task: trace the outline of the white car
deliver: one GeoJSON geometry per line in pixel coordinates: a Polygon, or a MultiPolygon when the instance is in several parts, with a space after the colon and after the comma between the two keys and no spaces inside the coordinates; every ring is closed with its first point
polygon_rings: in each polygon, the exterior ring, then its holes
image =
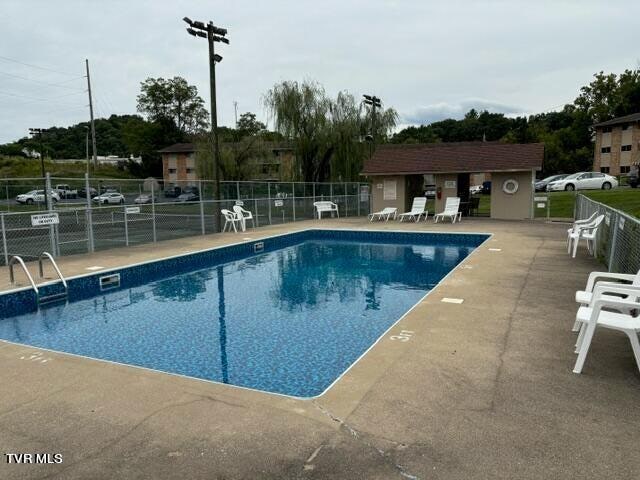
{"type": "Polygon", "coordinates": [[[124,204],[125,200],[124,196],[120,193],[116,192],[108,192],[93,198],[93,201],[98,203],[105,204],[124,204]]]}
{"type": "Polygon", "coordinates": [[[579,172],[567,176],[563,179],[551,182],[547,186],[547,191],[569,191],[591,189],[602,189],[607,190],[618,187],[618,182],[616,178],[607,174],[596,172],[579,172]]]}
{"type": "MultiPolygon", "coordinates": [[[[44,190],[33,190],[23,194],[19,194],[16,198],[17,203],[23,204],[44,203],[45,201],[44,190]]],[[[51,190],[50,194],[53,202],[57,202],[61,199],[57,192],[51,190]]]]}
{"type": "Polygon", "coordinates": [[[471,195],[478,194],[482,193],[482,185],[474,185],[469,188],[469,191],[471,195]]]}

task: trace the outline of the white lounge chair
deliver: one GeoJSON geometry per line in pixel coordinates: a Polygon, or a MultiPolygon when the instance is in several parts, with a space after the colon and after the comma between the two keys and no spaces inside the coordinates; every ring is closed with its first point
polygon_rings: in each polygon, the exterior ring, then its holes
{"type": "Polygon", "coordinates": [[[444,211],[435,215],[434,218],[434,223],[437,223],[439,218],[443,219],[447,217],[451,218],[452,223],[455,223],[456,219],[461,222],[461,212],[459,211],[460,201],[460,197],[447,197],[444,211]]]}
{"type": "Polygon", "coordinates": [[[392,215],[395,220],[397,213],[397,208],[393,207],[385,207],[384,209],[378,212],[375,212],[368,215],[370,222],[373,222],[373,220],[381,220],[388,221],[392,215]]]}
{"type": "Polygon", "coordinates": [[[595,256],[595,241],[598,229],[604,218],[604,215],[598,215],[592,222],[575,227],[569,234],[568,248],[568,252],[572,251],[572,257],[575,258],[580,239],[585,239],[587,242],[587,246],[589,253],[595,256]]]}
{"type": "Polygon", "coordinates": [[[229,225],[229,233],[232,227],[237,234],[238,230],[236,224],[242,229],[242,219],[240,215],[227,209],[221,209],[221,213],[225,218],[225,222],[222,231],[224,233],[229,225]]]}
{"type": "Polygon", "coordinates": [[[410,219],[419,222],[422,215],[424,215],[426,222],[428,215],[428,211],[424,208],[426,207],[427,197],[414,197],[411,211],[404,213],[398,215],[399,219],[401,222],[405,219],[410,219]]]}
{"type": "Polygon", "coordinates": [[[247,220],[251,220],[253,229],[255,226],[255,220],[252,214],[252,212],[245,209],[239,205],[235,205],[232,210],[240,217],[242,229],[244,232],[246,229],[246,224],[247,220]]]}
{"type": "Polygon", "coordinates": [[[602,327],[620,331],[626,334],[630,341],[638,369],[640,370],[640,342],[638,336],[640,329],[640,317],[633,316],[632,312],[640,310],[640,289],[630,287],[599,285],[594,289],[592,301],[588,306],[580,306],[576,316],[576,320],[587,325],[578,346],[578,356],[573,371],[575,373],[581,373],[596,327],[602,327]],[[614,299],[608,298],[610,294],[627,296],[624,298],[618,298],[614,299]]]}
{"type": "Polygon", "coordinates": [[[333,211],[339,219],[339,214],[338,205],[332,202],[328,201],[318,201],[314,203],[314,207],[316,211],[317,217],[320,220],[323,212],[329,212],[331,217],[333,211]]]}

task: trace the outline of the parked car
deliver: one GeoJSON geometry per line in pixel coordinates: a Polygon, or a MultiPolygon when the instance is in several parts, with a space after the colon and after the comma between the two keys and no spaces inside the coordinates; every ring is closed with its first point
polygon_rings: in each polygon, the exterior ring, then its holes
{"type": "Polygon", "coordinates": [[[628,178],[628,183],[631,188],[637,188],[639,183],[640,169],[640,167],[636,164],[631,166],[630,172],[628,178]]]}
{"type": "Polygon", "coordinates": [[[434,185],[426,185],[425,188],[425,197],[428,198],[435,198],[436,194],[436,186],[434,185]]]}
{"type": "Polygon", "coordinates": [[[568,174],[560,174],[556,175],[553,175],[537,181],[535,183],[535,192],[542,192],[546,191],[548,184],[552,182],[561,180],[565,178],[568,174]]]}
{"type": "MultiPolygon", "coordinates": [[[[44,190],[33,190],[24,194],[21,194],[16,197],[16,202],[22,204],[46,203],[44,192],[44,190]]],[[[50,193],[53,202],[57,202],[61,199],[58,193],[52,190],[50,193]]]]}
{"type": "Polygon", "coordinates": [[[123,195],[117,192],[110,192],[108,193],[104,193],[101,195],[94,197],[93,200],[95,202],[105,204],[124,204],[125,199],[123,195]]]}
{"type": "Polygon", "coordinates": [[[482,185],[482,193],[485,194],[490,194],[491,192],[491,181],[484,181],[482,185]]]}
{"type": "Polygon", "coordinates": [[[178,197],[175,202],[192,202],[199,201],[200,199],[199,195],[195,193],[191,192],[187,192],[189,193],[184,193],[178,196],[178,197]]]}
{"type": "MultiPolygon", "coordinates": [[[[87,191],[85,187],[81,187],[77,192],[77,196],[80,198],[86,198],[87,191]]],[[[98,193],[96,189],[91,187],[89,189],[89,194],[91,198],[95,197],[98,193]]]]}
{"type": "Polygon", "coordinates": [[[134,203],[137,204],[148,204],[153,202],[153,199],[151,195],[147,194],[142,194],[140,195],[134,199],[134,203]]]}
{"type": "Polygon", "coordinates": [[[199,195],[199,191],[197,187],[195,186],[186,186],[182,189],[182,193],[193,193],[197,195],[199,195]]]}
{"type": "Polygon", "coordinates": [[[78,194],[78,191],[71,188],[69,185],[65,184],[59,184],[55,186],[53,190],[62,198],[66,199],[71,198],[77,198],[78,194]]]}
{"type": "Polygon", "coordinates": [[[108,185],[104,185],[100,184],[99,187],[100,194],[118,192],[118,188],[116,186],[108,185]]]}
{"type": "Polygon", "coordinates": [[[606,190],[618,187],[618,182],[616,178],[607,174],[596,172],[579,172],[567,176],[561,180],[550,182],[547,186],[547,191],[569,191],[591,189],[602,189],[606,190]]]}
{"type": "Polygon", "coordinates": [[[482,193],[482,186],[480,185],[474,185],[469,188],[469,193],[472,195],[482,193]]]}
{"type": "Polygon", "coordinates": [[[182,194],[182,190],[180,186],[172,185],[165,189],[164,193],[165,197],[173,198],[177,198],[178,197],[182,194]]]}

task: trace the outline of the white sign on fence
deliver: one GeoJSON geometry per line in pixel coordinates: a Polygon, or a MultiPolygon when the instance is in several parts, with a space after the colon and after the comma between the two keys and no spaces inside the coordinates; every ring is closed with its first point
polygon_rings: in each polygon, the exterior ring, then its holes
{"type": "Polygon", "coordinates": [[[547,201],[547,197],[545,196],[536,196],[535,198],[534,196],[534,201],[537,202],[545,202],[547,201]]]}
{"type": "Polygon", "coordinates": [[[624,230],[625,223],[625,219],[624,217],[620,217],[619,219],[618,226],[620,230],[624,230]]]}
{"type": "Polygon", "coordinates": [[[244,202],[241,200],[236,200],[235,203],[235,205],[240,206],[244,206],[244,202]]]}
{"type": "Polygon", "coordinates": [[[125,210],[127,214],[136,214],[140,213],[140,207],[134,206],[132,207],[126,207],[125,210]]]}
{"type": "Polygon", "coordinates": [[[546,207],[546,203],[537,203],[537,208],[544,208],[546,207]]]}
{"type": "Polygon", "coordinates": [[[283,201],[281,200],[278,200],[274,201],[274,206],[277,207],[282,207],[283,205],[283,201]]]}
{"type": "Polygon", "coordinates": [[[31,215],[31,222],[32,226],[39,226],[48,225],[59,224],[59,218],[58,213],[49,213],[45,214],[39,214],[31,215]]]}

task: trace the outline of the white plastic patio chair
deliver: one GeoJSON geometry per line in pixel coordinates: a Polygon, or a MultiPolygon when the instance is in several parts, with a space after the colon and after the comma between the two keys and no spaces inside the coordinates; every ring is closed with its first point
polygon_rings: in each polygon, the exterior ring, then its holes
{"type": "Polygon", "coordinates": [[[459,211],[460,201],[460,197],[447,197],[444,211],[435,215],[434,218],[434,223],[437,223],[439,218],[443,219],[447,217],[451,218],[452,223],[455,223],[456,219],[461,222],[461,212],[459,211]]]}
{"type": "Polygon", "coordinates": [[[246,210],[242,206],[238,205],[233,205],[233,211],[240,217],[241,221],[242,230],[245,231],[246,229],[246,221],[251,219],[252,224],[252,228],[255,228],[255,221],[251,211],[246,210]]]}
{"type": "Polygon", "coordinates": [[[242,220],[240,215],[227,209],[221,209],[221,213],[225,218],[225,222],[222,231],[224,233],[229,225],[229,233],[232,227],[237,234],[238,230],[236,224],[238,224],[242,230],[242,220]]]}
{"type": "MultiPolygon", "coordinates": [[[[640,270],[635,274],[628,274],[605,272],[593,272],[589,275],[585,290],[577,291],[575,295],[576,302],[584,306],[588,305],[591,303],[593,296],[593,290],[597,285],[620,286],[633,286],[640,287],[640,270]],[[609,281],[611,280],[615,280],[615,282],[609,281]]],[[[576,321],[573,326],[572,331],[577,332],[580,330],[580,322],[576,321]]]]}
{"type": "Polygon", "coordinates": [[[373,220],[381,220],[388,221],[392,215],[395,220],[397,213],[397,208],[393,207],[385,207],[384,209],[378,212],[375,212],[368,215],[370,222],[373,222],[373,220]]]}
{"type": "Polygon", "coordinates": [[[399,214],[398,217],[401,222],[405,219],[410,219],[415,221],[416,223],[420,221],[421,216],[424,215],[426,222],[428,215],[428,211],[424,208],[426,207],[427,197],[415,197],[413,200],[411,211],[404,213],[399,214]]]}
{"type": "Polygon", "coordinates": [[[589,217],[585,219],[579,220],[574,221],[572,227],[567,230],[567,246],[569,245],[570,239],[570,235],[573,231],[578,229],[578,227],[580,227],[590,223],[594,221],[597,216],[599,212],[596,211],[589,217]]]}
{"type": "Polygon", "coordinates": [[[599,285],[594,289],[592,301],[589,305],[580,307],[575,319],[587,325],[578,346],[578,355],[573,372],[579,374],[582,370],[596,327],[601,327],[620,331],[626,334],[630,341],[638,369],[640,370],[640,342],[638,336],[640,329],[640,318],[632,313],[640,310],[640,289],[620,286],[613,286],[599,285]],[[626,298],[610,299],[608,294],[626,295],[626,298]]]}
{"type": "Polygon", "coordinates": [[[579,242],[582,238],[586,240],[589,253],[595,256],[595,241],[598,229],[604,218],[604,215],[598,215],[592,222],[576,227],[573,231],[569,233],[568,251],[572,251],[572,258],[575,258],[579,242]]]}
{"type": "Polygon", "coordinates": [[[313,204],[316,211],[317,219],[322,219],[322,212],[329,212],[330,216],[332,216],[334,211],[339,219],[339,211],[338,206],[336,203],[328,201],[318,201],[313,204]]]}

